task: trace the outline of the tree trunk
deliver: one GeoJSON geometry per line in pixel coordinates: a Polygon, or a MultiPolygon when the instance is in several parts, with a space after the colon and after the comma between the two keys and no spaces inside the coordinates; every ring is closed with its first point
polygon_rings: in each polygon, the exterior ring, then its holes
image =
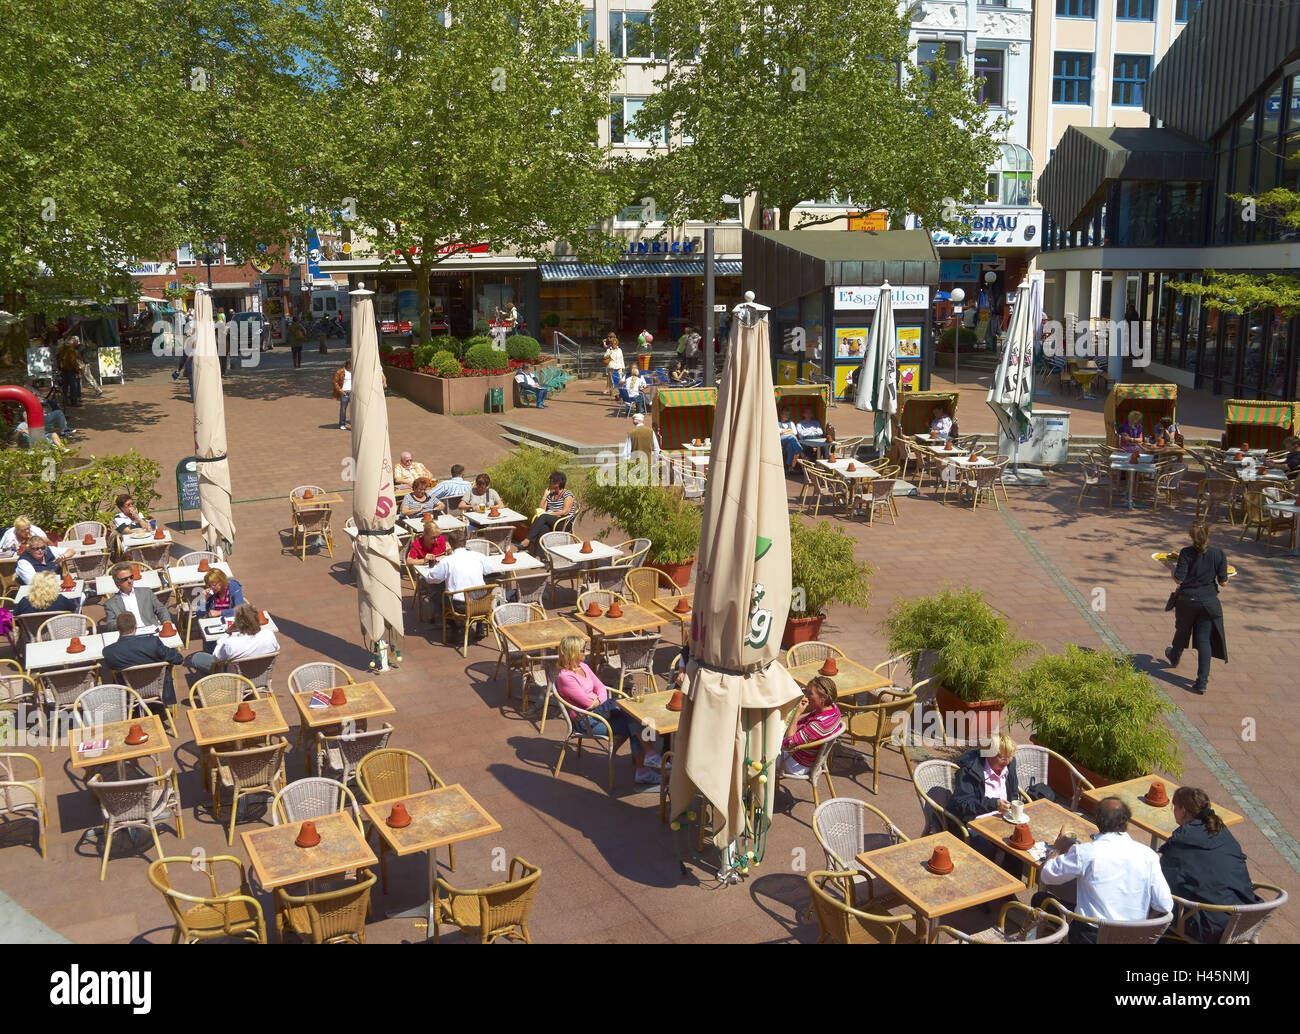
{"type": "Polygon", "coordinates": [[[797,202],[782,202],[777,208],[778,216],[777,225],[777,229],[782,231],[791,229],[790,223],[792,210],[797,202]]]}
{"type": "Polygon", "coordinates": [[[431,339],[430,314],[430,279],[429,272],[422,260],[416,267],[415,271],[418,301],[417,310],[419,324],[418,345],[427,344],[431,339]]]}

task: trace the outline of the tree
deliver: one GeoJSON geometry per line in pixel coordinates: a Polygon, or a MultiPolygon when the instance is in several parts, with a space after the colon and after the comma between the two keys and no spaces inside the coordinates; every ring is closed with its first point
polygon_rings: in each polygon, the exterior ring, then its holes
{"type": "Polygon", "coordinates": [[[407,1],[383,6],[360,0],[320,0],[298,16],[294,33],[305,73],[312,81],[321,122],[310,153],[303,155],[303,189],[319,211],[332,213],[337,225],[368,237],[376,254],[414,275],[419,292],[419,342],[430,340],[429,276],[455,249],[478,244],[539,258],[551,255],[558,238],[576,255],[605,255],[610,244],[595,225],[616,209],[620,190],[598,141],[598,121],[605,115],[617,68],[607,53],[574,60],[564,56],[581,38],[581,0],[561,0],[536,5],[520,0],[451,0],[448,20],[441,4],[407,1]]]}
{"type": "Polygon", "coordinates": [[[629,128],[644,140],[668,126],[693,142],[653,154],[641,173],[659,211],[672,220],[719,218],[723,195],[757,194],[761,206],[779,209],[779,229],[816,226],[838,217],[807,214],[791,227],[791,210],[802,201],[839,199],[865,210],[886,209],[897,224],[907,212],[917,214],[925,226],[957,228],[962,209],[984,201],[987,166],[997,153],[996,137],[1006,128],[977,99],[973,79],[963,65],[918,67],[911,62],[908,43],[909,21],[894,0],[656,0],[650,33],[654,55],[664,70],[657,93],[647,99],[629,128]]]}

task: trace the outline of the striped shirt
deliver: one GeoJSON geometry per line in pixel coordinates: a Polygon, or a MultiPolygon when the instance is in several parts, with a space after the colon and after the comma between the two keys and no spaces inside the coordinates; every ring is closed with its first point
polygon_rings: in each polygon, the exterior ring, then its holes
{"type": "Polygon", "coordinates": [[[841,726],[843,721],[841,713],[836,705],[832,704],[826,708],[815,713],[805,713],[799,720],[795,728],[782,742],[782,750],[792,753],[793,760],[804,767],[810,767],[815,763],[819,749],[801,751],[792,749],[800,745],[825,739],[841,726]]]}
{"type": "Polygon", "coordinates": [[[562,513],[567,505],[567,501],[574,498],[572,492],[566,489],[557,497],[553,497],[549,492],[545,498],[545,511],[548,513],[562,513]]]}

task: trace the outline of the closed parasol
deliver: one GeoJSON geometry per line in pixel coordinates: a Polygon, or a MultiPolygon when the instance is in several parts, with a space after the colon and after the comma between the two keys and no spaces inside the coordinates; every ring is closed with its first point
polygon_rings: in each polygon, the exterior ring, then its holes
{"type": "Polygon", "coordinates": [[[857,383],[856,409],[874,412],[874,441],[881,455],[887,453],[892,441],[892,418],[897,412],[897,345],[892,303],[892,289],[886,281],[879,290],[877,305],[868,338],[866,353],[862,367],[863,374],[857,383]]]}
{"type": "Polygon", "coordinates": [[[201,285],[195,291],[195,334],[192,367],[194,398],[194,434],[201,521],[201,533],[209,549],[223,554],[233,549],[235,530],[231,509],[231,483],[228,459],[223,389],[210,290],[201,285]]]}

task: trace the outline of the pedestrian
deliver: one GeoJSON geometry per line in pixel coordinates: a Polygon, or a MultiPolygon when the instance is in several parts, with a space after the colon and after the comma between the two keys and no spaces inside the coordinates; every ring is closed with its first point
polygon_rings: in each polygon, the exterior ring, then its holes
{"type": "Polygon", "coordinates": [[[604,362],[607,368],[609,376],[609,389],[611,395],[617,396],[618,386],[624,371],[625,363],[624,357],[616,334],[610,331],[605,341],[604,362]]]}
{"type": "Polygon", "coordinates": [[[56,357],[65,404],[72,407],[81,407],[81,363],[77,348],[78,339],[74,336],[65,340],[58,350],[56,357]]]}
{"type": "Polygon", "coordinates": [[[1193,641],[1198,655],[1197,679],[1191,688],[1193,693],[1204,694],[1207,688],[1211,657],[1228,662],[1221,604],[1218,599],[1219,587],[1227,583],[1227,560],[1223,550],[1210,546],[1210,530],[1207,524],[1198,520],[1191,524],[1189,530],[1192,545],[1180,551],[1173,578],[1179,584],[1165,608],[1175,610],[1175,628],[1172,646],[1165,649],[1165,655],[1171,667],[1177,668],[1184,649],[1193,641]]]}
{"type": "Polygon", "coordinates": [[[698,369],[700,362],[702,336],[693,326],[688,328],[685,337],[685,347],[683,351],[686,367],[694,374],[698,369]]]}
{"type": "Polygon", "coordinates": [[[352,393],[352,362],[349,358],[336,372],[333,383],[333,396],[339,400],[339,429],[347,430],[347,415],[352,393]]]}
{"type": "Polygon", "coordinates": [[[303,344],[307,334],[306,328],[303,323],[300,315],[295,315],[288,331],[289,342],[291,347],[292,362],[293,368],[301,368],[303,344]]]}
{"type": "Polygon", "coordinates": [[[322,355],[327,353],[327,339],[330,324],[328,318],[322,318],[317,324],[316,331],[318,342],[319,351],[322,355]]]}

